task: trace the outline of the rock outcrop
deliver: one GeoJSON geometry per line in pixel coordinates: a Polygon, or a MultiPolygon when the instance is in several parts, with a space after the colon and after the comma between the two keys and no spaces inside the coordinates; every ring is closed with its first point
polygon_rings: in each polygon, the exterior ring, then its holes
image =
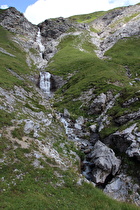
{"type": "Polygon", "coordinates": [[[133,199],[133,201],[136,205],[140,206],[140,199],[139,192],[140,188],[139,185],[133,183],[133,178],[130,176],[125,175],[127,174],[121,174],[117,176],[105,187],[104,192],[108,194],[110,196],[118,200],[123,201],[131,202],[133,199]]]}
{"type": "Polygon", "coordinates": [[[11,7],[3,11],[0,15],[0,25],[7,29],[8,30],[10,30],[12,32],[21,34],[26,35],[33,36],[37,33],[38,27],[29,22],[24,16],[24,15],[17,10],[13,7],[11,7]]]}
{"type": "Polygon", "coordinates": [[[133,125],[126,129],[120,132],[119,131],[111,135],[103,140],[103,142],[115,150],[120,152],[124,152],[130,157],[134,157],[138,159],[140,162],[140,132],[139,134],[137,124],[133,124],[133,125]]]}
{"type": "Polygon", "coordinates": [[[118,158],[116,158],[115,154],[112,149],[109,148],[100,141],[97,141],[94,146],[91,152],[87,155],[87,159],[91,161],[89,162],[92,163],[92,178],[93,182],[97,184],[101,184],[105,183],[106,180],[109,175],[115,176],[119,169],[121,162],[118,158]]]}
{"type": "Polygon", "coordinates": [[[101,58],[103,58],[104,53],[114,45],[117,41],[126,37],[137,36],[135,35],[140,35],[140,5],[134,5],[136,6],[120,8],[113,10],[92,22],[91,25],[94,28],[99,31],[97,35],[93,33],[91,33],[91,35],[96,38],[91,39],[96,46],[97,44],[98,50],[96,50],[97,55],[101,58]]]}
{"type": "Polygon", "coordinates": [[[85,24],[80,24],[72,22],[68,19],[67,19],[60,17],[59,18],[46,20],[38,25],[41,31],[41,32],[42,37],[48,38],[53,39],[51,38],[55,39],[61,36],[60,35],[64,34],[62,33],[70,32],[70,30],[74,29],[74,30],[78,29],[77,30],[85,29],[83,30],[87,29],[85,24]]]}

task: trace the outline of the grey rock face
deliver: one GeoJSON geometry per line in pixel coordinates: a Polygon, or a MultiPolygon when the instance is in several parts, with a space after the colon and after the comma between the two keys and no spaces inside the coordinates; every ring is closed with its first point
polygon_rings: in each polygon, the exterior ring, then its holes
{"type": "Polygon", "coordinates": [[[92,171],[93,181],[98,184],[99,183],[104,183],[108,175],[113,175],[113,176],[118,172],[121,162],[118,158],[116,158],[115,154],[112,149],[109,148],[104,144],[100,141],[97,141],[94,146],[92,152],[87,156],[92,160],[89,162],[92,162],[94,166],[92,171]]]}
{"type": "MultiPolygon", "coordinates": [[[[32,120],[28,119],[29,120],[25,120],[24,132],[27,134],[28,134],[32,131],[34,130],[34,126],[35,126],[34,122],[32,120]]],[[[38,126],[35,127],[38,128],[38,126]]]]}
{"type": "Polygon", "coordinates": [[[30,35],[30,36],[37,33],[38,27],[29,22],[24,16],[23,14],[18,11],[13,7],[10,7],[0,14],[0,25],[1,25],[12,32],[21,34],[30,35]]]}
{"type": "Polygon", "coordinates": [[[64,112],[64,117],[66,118],[70,117],[70,113],[69,112],[65,107],[64,112]]]}
{"type": "Polygon", "coordinates": [[[136,97],[130,99],[129,100],[124,102],[123,105],[123,107],[127,107],[136,102],[136,101],[140,101],[140,98],[136,97]]]}
{"type": "Polygon", "coordinates": [[[89,113],[92,114],[100,114],[105,108],[106,99],[106,95],[103,93],[101,93],[98,97],[94,99],[94,100],[90,106],[90,110],[89,113]]]}
{"type": "Polygon", "coordinates": [[[131,120],[138,119],[140,119],[140,110],[137,110],[139,111],[128,114],[122,116],[116,119],[115,120],[115,121],[117,124],[122,125],[131,120]]]}
{"type": "Polygon", "coordinates": [[[108,194],[110,196],[118,200],[127,202],[131,202],[133,199],[133,201],[136,205],[140,206],[140,197],[139,193],[140,187],[136,184],[133,183],[133,181],[132,177],[128,176],[124,174],[121,174],[117,176],[105,187],[104,192],[108,194]]]}
{"type": "Polygon", "coordinates": [[[79,29],[86,29],[85,25],[83,24],[76,24],[75,22],[75,24],[70,21],[70,20],[62,18],[63,17],[60,17],[56,19],[52,19],[46,20],[43,22],[39,24],[39,26],[41,30],[41,35],[44,37],[54,39],[58,38],[59,36],[67,31],[71,28],[73,27],[79,29]]]}
{"type": "Polygon", "coordinates": [[[63,78],[63,77],[55,75],[52,75],[51,78],[51,90],[54,91],[59,88],[61,88],[65,83],[66,85],[66,82],[63,78]]]}
{"type": "Polygon", "coordinates": [[[98,36],[93,35],[91,35],[95,37],[95,41],[92,37],[92,41],[98,48],[98,50],[96,50],[96,53],[98,57],[102,58],[104,57],[104,53],[109,49],[119,40],[126,37],[132,37],[130,36],[140,35],[140,13],[139,15],[140,9],[140,5],[133,5],[135,6],[126,7],[113,10],[101,17],[100,17],[94,21],[93,20],[92,27],[99,31],[98,36]],[[129,22],[128,20],[129,18],[129,22]]]}
{"type": "Polygon", "coordinates": [[[130,157],[136,157],[140,162],[140,133],[138,131],[137,124],[135,124],[120,132],[119,131],[113,134],[109,137],[103,140],[104,143],[114,148],[114,150],[116,150],[120,152],[124,152],[130,157]]]}

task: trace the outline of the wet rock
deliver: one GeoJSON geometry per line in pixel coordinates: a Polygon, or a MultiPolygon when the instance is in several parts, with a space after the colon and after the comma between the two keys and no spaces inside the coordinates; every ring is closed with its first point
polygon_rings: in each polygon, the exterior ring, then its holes
{"type": "Polygon", "coordinates": [[[90,142],[92,145],[96,145],[95,144],[99,139],[100,141],[100,136],[98,132],[91,132],[90,135],[90,142]]]}
{"type": "Polygon", "coordinates": [[[116,158],[115,154],[112,149],[109,148],[104,144],[100,141],[97,141],[94,146],[92,152],[87,156],[94,165],[94,167],[92,171],[93,180],[96,184],[103,183],[104,183],[106,179],[109,175],[113,175],[113,176],[118,172],[121,162],[118,158],[116,158]]]}
{"type": "Polygon", "coordinates": [[[81,115],[77,120],[76,118],[76,123],[74,125],[75,128],[79,130],[81,130],[83,126],[85,121],[83,117],[81,115]]]}

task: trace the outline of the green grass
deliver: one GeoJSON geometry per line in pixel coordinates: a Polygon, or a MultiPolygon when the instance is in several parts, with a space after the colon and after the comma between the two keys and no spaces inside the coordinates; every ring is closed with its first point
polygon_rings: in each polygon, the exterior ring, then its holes
{"type": "Polygon", "coordinates": [[[127,77],[125,68],[126,66],[130,68],[132,74],[132,78],[135,78],[136,73],[139,73],[139,39],[137,38],[125,39],[120,41],[111,49],[105,54],[113,58],[110,60],[101,60],[97,58],[94,52],[95,47],[89,44],[91,42],[82,42],[81,44],[86,51],[84,52],[79,50],[77,46],[80,44],[80,39],[78,37],[70,36],[63,39],[58,47],[59,51],[58,52],[51,61],[47,69],[49,71],[54,74],[62,76],[66,79],[69,74],[73,75],[69,80],[58,92],[58,97],[63,96],[63,100],[54,105],[62,111],[65,106],[69,111],[75,115],[81,115],[85,116],[86,114],[87,107],[81,108],[82,102],[80,101],[73,101],[73,99],[79,97],[82,92],[87,90],[90,88],[95,88],[94,94],[97,95],[103,92],[110,90],[115,93],[122,90],[127,87],[133,96],[136,89],[138,92],[138,87],[137,83],[135,84],[136,88],[130,87],[129,83],[133,80],[127,77]],[[117,82],[120,85],[116,85],[117,82]]]}
{"type": "MultiPolygon", "coordinates": [[[[82,210],[95,209],[100,210],[103,208],[102,203],[104,203],[104,209],[109,210],[134,210],[139,209],[139,208],[126,204],[120,204],[115,201],[113,201],[105,196],[104,194],[104,197],[100,191],[98,190],[86,185],[79,187],[74,186],[70,188],[71,187],[60,187],[55,189],[51,186],[48,184],[45,189],[43,189],[37,188],[37,184],[36,186],[32,181],[32,186],[35,190],[35,192],[29,187],[25,190],[23,192],[22,187],[23,186],[19,186],[20,190],[16,190],[16,186],[11,196],[11,193],[5,193],[6,200],[3,200],[3,204],[1,206],[2,208],[7,209],[33,209],[37,210],[42,209],[61,209],[66,210],[70,209],[72,210],[76,209],[79,210],[84,209],[82,210]],[[12,199],[12,204],[11,202],[12,199]]],[[[29,182],[25,182],[24,184],[29,184],[29,182]]]]}
{"type": "Polygon", "coordinates": [[[1,74],[0,81],[0,85],[4,88],[10,88],[14,86],[15,85],[23,86],[26,85],[24,81],[20,80],[15,76],[7,70],[9,69],[18,74],[18,75],[22,75],[25,76],[26,74],[30,74],[30,73],[32,69],[29,69],[29,68],[26,62],[26,54],[20,46],[16,43],[11,40],[14,35],[6,30],[2,27],[0,25],[0,46],[9,53],[15,56],[16,57],[12,57],[8,55],[1,52],[0,53],[0,65],[1,63],[0,70],[0,76],[1,74]]]}
{"type": "Polygon", "coordinates": [[[132,37],[130,38],[125,38],[121,40],[118,41],[117,44],[114,45],[113,48],[112,48],[105,53],[106,56],[108,56],[112,57],[112,61],[111,59],[110,62],[111,64],[112,62],[118,65],[125,66],[129,67],[132,75],[132,78],[135,78],[137,73],[139,77],[140,73],[140,65],[139,67],[140,61],[140,55],[139,51],[140,43],[140,38],[136,37],[132,37]]]}
{"type": "Polygon", "coordinates": [[[4,110],[0,110],[0,128],[2,128],[4,126],[11,126],[12,124],[11,120],[15,117],[15,114],[13,113],[9,113],[4,110]]]}
{"type": "Polygon", "coordinates": [[[23,126],[19,126],[21,127],[15,128],[12,132],[13,139],[14,138],[19,138],[17,139],[22,140],[22,138],[25,134],[24,133],[23,126]]]}
{"type": "Polygon", "coordinates": [[[71,16],[69,19],[73,21],[76,21],[82,23],[89,23],[93,21],[99,17],[107,13],[108,12],[102,11],[98,11],[100,12],[96,12],[88,14],[85,14],[81,15],[83,14],[79,15],[71,16]]]}
{"type": "Polygon", "coordinates": [[[133,205],[125,203],[121,203],[114,200],[105,195],[102,191],[94,187],[90,184],[85,183],[81,186],[76,184],[78,178],[76,173],[71,169],[64,171],[59,168],[50,166],[44,160],[40,160],[41,164],[44,168],[40,169],[32,167],[32,162],[34,161],[34,157],[25,157],[25,154],[30,154],[32,150],[18,148],[15,150],[7,138],[2,140],[10,146],[6,152],[6,144],[4,149],[7,160],[2,165],[2,170],[1,177],[3,181],[1,183],[1,187],[2,191],[0,197],[2,201],[0,205],[0,209],[28,209],[33,209],[37,210],[42,209],[64,209],[64,210],[68,209],[75,210],[73,209],[82,210],[95,209],[99,210],[103,208],[107,210],[138,210],[139,208],[133,205]],[[63,180],[63,184],[61,186],[57,186],[61,179],[63,180]],[[56,176],[56,172],[61,174],[61,178],[56,176]],[[15,159],[19,161],[14,161],[15,159]]]}

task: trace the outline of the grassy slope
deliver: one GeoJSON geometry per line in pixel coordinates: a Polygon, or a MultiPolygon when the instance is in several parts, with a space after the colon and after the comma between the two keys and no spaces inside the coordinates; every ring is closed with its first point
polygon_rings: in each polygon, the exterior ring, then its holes
{"type": "Polygon", "coordinates": [[[88,14],[79,15],[71,16],[69,19],[73,21],[76,21],[80,23],[89,23],[93,21],[97,18],[107,13],[108,12],[102,11],[98,11],[100,12],[96,12],[88,14]]]}
{"type": "Polygon", "coordinates": [[[15,56],[15,57],[10,56],[1,52],[0,53],[0,76],[1,74],[0,80],[0,84],[2,87],[9,88],[14,87],[12,86],[16,84],[19,85],[25,85],[25,83],[17,78],[18,77],[13,76],[7,69],[9,69],[20,75],[30,74],[30,71],[33,70],[29,68],[26,62],[26,54],[20,46],[19,48],[19,45],[12,41],[11,40],[13,34],[4,29],[0,25],[0,47],[7,51],[9,53],[15,56]]]}
{"type": "MultiPolygon", "coordinates": [[[[49,158],[46,162],[40,159],[41,165],[45,168],[39,169],[34,168],[32,164],[34,157],[27,158],[25,155],[30,154],[34,148],[34,143],[30,149],[23,149],[18,146],[20,145],[14,145],[6,138],[2,136],[0,139],[1,143],[0,158],[5,156],[5,160],[2,164],[2,172],[0,176],[2,181],[1,184],[2,191],[0,209],[65,209],[77,209],[81,210],[94,209],[126,210],[138,209],[137,207],[123,203],[120,203],[109,198],[100,191],[88,184],[80,186],[76,185],[77,179],[77,175],[72,168],[66,171],[63,171],[56,167],[50,166],[47,162],[54,164],[49,158]],[[54,175],[56,171],[63,176],[64,184],[57,186],[57,184],[61,179],[54,175]]],[[[52,63],[49,68],[54,73],[66,76],[69,72],[78,71],[78,73],[70,80],[69,89],[66,84],[65,98],[71,99],[73,95],[73,90],[76,98],[79,95],[81,91],[93,86],[97,85],[100,87],[98,91],[100,92],[103,87],[108,89],[108,87],[104,81],[106,80],[106,72],[108,68],[105,65],[104,61],[100,62],[96,57],[95,54],[91,54],[92,46],[88,43],[84,43],[82,47],[89,51],[88,53],[81,52],[73,47],[73,43],[75,46],[75,38],[69,39],[69,45],[67,39],[60,45],[61,49],[55,57],[55,63],[52,63]],[[103,83],[98,85],[98,80],[102,79],[103,83]],[[104,67],[106,71],[102,72],[104,67]],[[74,88],[72,86],[77,84],[74,88]],[[59,58],[63,58],[63,60],[59,58]]],[[[9,40],[10,33],[1,28],[0,33],[1,33],[0,40],[1,47],[2,47],[10,53],[16,55],[16,58],[10,57],[2,53],[0,61],[1,65],[0,70],[1,77],[0,78],[0,86],[7,89],[11,88],[15,85],[23,85],[23,82],[19,80],[6,70],[8,67],[20,75],[28,73],[27,66],[25,62],[25,53],[14,43],[9,40]]],[[[11,126],[12,113],[8,114],[2,112],[1,120],[2,119],[8,116],[8,120],[4,121],[0,126],[11,126]]],[[[115,69],[111,66],[110,71],[114,74],[115,69]]],[[[107,77],[111,79],[110,74],[107,77]]],[[[42,108],[38,107],[42,112],[42,108]]]]}
{"type": "MultiPolygon", "coordinates": [[[[128,114],[136,111],[140,108],[140,91],[139,93],[140,82],[136,81],[135,79],[136,77],[140,78],[140,54],[139,50],[140,44],[140,38],[134,37],[130,38],[121,40],[112,48],[108,51],[107,51],[105,55],[112,57],[112,60],[109,61],[109,63],[114,63],[118,65],[128,69],[131,73],[131,77],[129,80],[129,82],[133,83],[133,86],[126,84],[125,85],[121,90],[121,95],[116,102],[114,107],[108,111],[108,113],[111,117],[112,119],[111,120],[112,122],[110,126],[104,129],[101,133],[102,137],[104,137],[108,135],[112,132],[112,128],[114,131],[118,129],[114,123],[114,119],[119,117],[123,115],[124,114],[128,114]],[[139,100],[136,102],[127,107],[123,107],[123,103],[128,100],[132,98],[137,98],[135,97],[139,98],[139,100]]],[[[140,127],[140,120],[134,121],[134,120],[127,123],[123,126],[122,126],[121,130],[124,129],[129,126],[135,122],[137,122],[137,126],[140,127]]]]}
{"type": "MultiPolygon", "coordinates": [[[[120,203],[109,198],[105,195],[98,189],[89,184],[84,184],[81,186],[76,185],[77,178],[77,174],[74,173],[72,169],[65,171],[60,170],[59,168],[50,166],[44,161],[40,158],[42,169],[35,168],[31,165],[35,157],[26,157],[24,156],[31,153],[31,149],[22,149],[20,148],[14,149],[10,141],[5,139],[1,139],[4,141],[3,147],[0,149],[5,152],[7,159],[3,165],[2,169],[1,178],[2,180],[1,185],[1,189],[3,189],[3,193],[1,195],[1,199],[2,201],[0,205],[0,209],[37,209],[35,210],[44,209],[74,209],[81,210],[95,209],[100,210],[103,208],[107,210],[135,210],[140,208],[124,203],[120,203]],[[65,183],[60,186],[56,184],[60,182],[62,178],[65,183]],[[56,172],[62,176],[58,178],[55,174],[56,172]]],[[[48,159],[47,162],[54,164],[51,160],[48,159]]]]}
{"type": "MultiPolygon", "coordinates": [[[[86,114],[85,110],[80,109],[81,101],[72,101],[72,99],[79,97],[82,91],[86,91],[90,88],[95,88],[94,94],[97,95],[102,92],[107,92],[105,91],[110,90],[115,93],[119,91],[125,92],[129,92],[130,99],[139,89],[139,82],[135,82],[134,86],[130,86],[129,82],[132,82],[135,77],[137,72],[139,75],[139,45],[140,39],[136,38],[132,38],[124,40],[122,40],[115,45],[111,50],[105,54],[109,56],[113,56],[111,60],[101,60],[97,58],[94,52],[95,47],[88,41],[84,41],[82,44],[82,48],[86,50],[85,52],[79,51],[77,47],[80,41],[78,37],[69,36],[62,41],[59,46],[60,50],[58,52],[54,57],[50,63],[49,67],[47,69],[54,74],[56,74],[66,77],[71,73],[73,75],[68,82],[62,89],[58,91],[59,96],[63,95],[64,99],[56,104],[61,110],[65,107],[74,114],[80,115],[84,115],[86,114]],[[125,66],[129,67],[133,77],[129,78],[126,74],[125,66]],[[116,56],[116,51],[118,52],[116,56]],[[114,84],[118,83],[119,85],[114,84]]],[[[127,97],[124,98],[127,99],[127,97]]]]}

